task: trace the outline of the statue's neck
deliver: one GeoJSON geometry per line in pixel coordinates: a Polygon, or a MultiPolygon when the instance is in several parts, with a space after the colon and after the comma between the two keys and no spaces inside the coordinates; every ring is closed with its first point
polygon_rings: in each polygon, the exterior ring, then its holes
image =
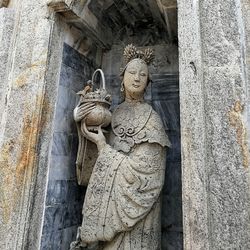
{"type": "Polygon", "coordinates": [[[139,103],[144,102],[144,98],[143,97],[134,99],[133,98],[125,97],[125,102],[130,103],[139,103]]]}
{"type": "Polygon", "coordinates": [[[128,91],[125,88],[125,101],[129,103],[134,103],[143,102],[144,98],[144,92],[136,93],[137,94],[133,93],[133,94],[128,91]]]}

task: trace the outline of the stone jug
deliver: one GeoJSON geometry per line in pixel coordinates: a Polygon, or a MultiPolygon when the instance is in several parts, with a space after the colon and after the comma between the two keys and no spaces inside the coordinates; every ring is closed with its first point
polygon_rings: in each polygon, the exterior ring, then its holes
{"type": "MultiPolygon", "coordinates": [[[[98,126],[107,127],[111,122],[111,118],[112,116],[110,111],[109,110],[111,103],[111,96],[107,93],[105,85],[105,80],[103,71],[101,69],[97,69],[93,74],[92,79],[92,85],[94,85],[94,79],[95,75],[99,72],[101,74],[102,82],[102,87],[99,88],[94,91],[91,91],[87,93],[82,97],[81,101],[81,105],[85,103],[90,102],[95,103],[95,108],[86,116],[85,121],[86,124],[89,130],[97,130],[98,126]]],[[[83,125],[83,120],[82,123],[83,125]]]]}

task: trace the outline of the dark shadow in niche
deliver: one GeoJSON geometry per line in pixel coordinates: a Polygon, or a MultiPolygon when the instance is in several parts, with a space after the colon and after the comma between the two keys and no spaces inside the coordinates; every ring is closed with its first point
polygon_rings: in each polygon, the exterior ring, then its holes
{"type": "Polygon", "coordinates": [[[73,111],[78,101],[77,92],[82,89],[87,80],[91,79],[92,74],[95,68],[94,63],[68,45],[64,44],[63,56],[62,61],[56,106],[54,122],[52,148],[50,157],[49,178],[46,199],[46,205],[45,209],[43,230],[40,250],[58,249],[63,250],[69,249],[69,245],[76,237],[77,227],[81,225],[82,219],[82,207],[86,188],[82,187],[77,184],[75,166],[76,157],[78,145],[78,139],[76,127],[73,117],[73,111]]]}
{"type": "Polygon", "coordinates": [[[168,149],[166,163],[165,182],[162,193],[162,250],[166,249],[183,250],[183,237],[182,214],[182,191],[181,168],[181,155],[180,132],[180,116],[179,93],[179,76],[175,74],[153,74],[152,77],[151,89],[152,105],[153,107],[161,117],[167,134],[171,142],[172,147],[168,149]]]}

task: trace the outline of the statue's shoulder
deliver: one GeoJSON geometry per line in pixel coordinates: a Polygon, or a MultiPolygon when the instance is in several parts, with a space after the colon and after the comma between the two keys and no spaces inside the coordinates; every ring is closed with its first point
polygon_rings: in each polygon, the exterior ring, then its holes
{"type": "Polygon", "coordinates": [[[157,143],[164,147],[167,146],[167,147],[171,147],[171,144],[169,140],[162,122],[160,115],[153,109],[151,105],[147,104],[145,105],[145,109],[151,110],[150,111],[150,115],[148,120],[143,129],[138,133],[137,138],[142,138],[143,136],[141,135],[144,135],[144,139],[143,137],[142,141],[147,141],[150,143],[157,143]]]}
{"type": "Polygon", "coordinates": [[[144,102],[134,105],[127,103],[123,103],[118,106],[113,113],[111,126],[115,137],[114,141],[116,145],[115,148],[120,148],[122,144],[126,144],[126,150],[123,149],[124,152],[129,152],[132,147],[136,144],[140,144],[144,142],[157,143],[164,147],[166,146],[170,146],[170,143],[165,131],[163,124],[159,115],[153,110],[152,106],[144,102]]]}

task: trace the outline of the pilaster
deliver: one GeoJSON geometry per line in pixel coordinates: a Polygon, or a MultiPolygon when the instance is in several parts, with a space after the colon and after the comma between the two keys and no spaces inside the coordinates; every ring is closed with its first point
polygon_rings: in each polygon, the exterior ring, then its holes
{"type": "Polygon", "coordinates": [[[181,120],[183,200],[184,228],[184,243],[185,249],[248,249],[250,244],[249,225],[249,155],[246,132],[248,126],[246,122],[247,108],[247,82],[245,52],[245,37],[241,3],[237,0],[217,1],[209,0],[197,1],[186,0],[178,2],[179,32],[180,92],[181,120]]]}

